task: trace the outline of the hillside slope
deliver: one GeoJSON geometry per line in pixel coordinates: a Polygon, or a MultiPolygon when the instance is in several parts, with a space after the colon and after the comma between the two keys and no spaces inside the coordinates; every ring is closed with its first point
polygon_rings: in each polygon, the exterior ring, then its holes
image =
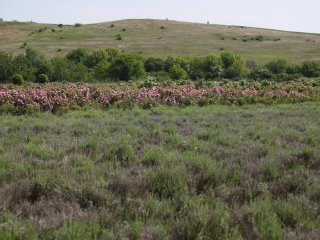
{"type": "Polygon", "coordinates": [[[135,52],[144,56],[192,55],[206,55],[210,53],[218,53],[223,50],[233,51],[238,53],[248,60],[253,60],[261,64],[275,58],[284,58],[293,63],[297,63],[307,59],[320,60],[320,34],[299,33],[253,28],[234,26],[229,26],[210,24],[200,24],[161,20],[122,20],[111,22],[83,25],[79,27],[71,26],[58,27],[57,25],[49,24],[42,24],[27,22],[0,22],[0,50],[6,50],[14,53],[23,52],[23,44],[39,49],[49,56],[64,55],[68,50],[79,47],[89,48],[112,47],[117,47],[123,50],[128,51],[135,52]],[[122,36],[122,40],[117,40],[118,33],[122,36]]]}

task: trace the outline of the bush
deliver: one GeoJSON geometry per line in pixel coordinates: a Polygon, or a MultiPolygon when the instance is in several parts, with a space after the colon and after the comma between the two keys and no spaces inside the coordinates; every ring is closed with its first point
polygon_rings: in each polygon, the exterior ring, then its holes
{"type": "Polygon", "coordinates": [[[12,80],[13,84],[18,85],[22,85],[24,83],[24,79],[22,75],[20,74],[16,74],[12,76],[12,80]]]}
{"type": "Polygon", "coordinates": [[[320,63],[315,61],[309,61],[311,60],[303,62],[303,63],[301,67],[301,73],[306,77],[319,77],[320,75],[320,63]]]}
{"type": "Polygon", "coordinates": [[[115,80],[122,80],[127,81],[131,79],[136,79],[141,77],[145,75],[143,60],[135,55],[131,54],[123,54],[119,56],[110,64],[108,71],[108,73],[109,77],[115,80]]]}
{"type": "Polygon", "coordinates": [[[145,61],[144,66],[146,71],[149,72],[154,72],[163,71],[164,69],[164,60],[160,58],[151,58],[153,57],[149,58],[145,61]]]}
{"type": "Polygon", "coordinates": [[[243,62],[242,58],[238,55],[229,52],[225,52],[220,55],[220,56],[224,70],[223,76],[226,78],[235,78],[239,77],[245,73],[244,63],[243,62]]]}
{"type": "Polygon", "coordinates": [[[100,62],[99,63],[94,69],[94,75],[96,79],[100,80],[104,80],[108,78],[108,71],[110,64],[108,61],[104,60],[100,62]]]}
{"type": "Polygon", "coordinates": [[[48,76],[45,74],[40,74],[37,79],[37,83],[42,83],[43,84],[49,82],[48,76]]]}
{"type": "Polygon", "coordinates": [[[80,23],[75,23],[75,27],[81,27],[83,25],[80,23]]]}
{"type": "Polygon", "coordinates": [[[31,82],[35,81],[35,74],[37,71],[36,67],[34,67],[31,61],[25,56],[21,54],[20,54],[16,56],[15,57],[13,61],[13,73],[18,73],[22,75],[25,81],[29,81],[31,82]]]}
{"type": "Polygon", "coordinates": [[[111,48],[106,48],[104,49],[99,49],[95,50],[87,56],[84,60],[84,64],[89,68],[93,68],[103,61],[106,61],[110,63],[117,57],[121,54],[119,49],[111,48]]]}
{"type": "Polygon", "coordinates": [[[267,64],[266,63],[266,68],[272,72],[274,74],[278,74],[285,73],[287,68],[287,61],[283,59],[280,59],[272,61],[267,64]]]}
{"type": "Polygon", "coordinates": [[[267,69],[256,69],[258,70],[253,70],[250,75],[250,79],[251,78],[255,80],[262,80],[269,79],[273,78],[273,75],[271,71],[267,69]]]}
{"type": "Polygon", "coordinates": [[[87,49],[79,48],[74,50],[73,50],[67,54],[66,58],[70,61],[79,62],[77,63],[81,62],[88,57],[89,54],[87,49]]]}
{"type": "Polygon", "coordinates": [[[122,40],[122,38],[121,34],[117,34],[116,36],[116,40],[122,40]]]}
{"type": "Polygon", "coordinates": [[[55,57],[50,62],[50,63],[52,67],[52,72],[50,78],[53,81],[72,81],[70,82],[79,81],[86,81],[88,78],[88,71],[86,67],[82,63],[78,63],[69,61],[65,58],[55,57]]]}
{"type": "Polygon", "coordinates": [[[170,72],[170,77],[175,80],[184,79],[186,79],[188,76],[187,72],[179,65],[178,64],[174,64],[171,69],[170,72]]]}
{"type": "Polygon", "coordinates": [[[4,52],[0,51],[0,83],[3,83],[8,81],[9,80],[13,73],[13,58],[12,54],[11,54],[4,52]]]}

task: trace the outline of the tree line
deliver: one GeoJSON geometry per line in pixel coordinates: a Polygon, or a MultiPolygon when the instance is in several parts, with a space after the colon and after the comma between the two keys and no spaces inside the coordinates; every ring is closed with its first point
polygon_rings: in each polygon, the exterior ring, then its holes
{"type": "Polygon", "coordinates": [[[289,64],[285,59],[276,59],[262,66],[258,66],[254,61],[249,61],[245,62],[242,57],[234,53],[228,52],[223,52],[219,55],[210,55],[203,57],[189,57],[181,56],[177,57],[155,58],[156,57],[144,58],[132,53],[121,52],[119,49],[111,48],[96,49],[92,51],[80,48],[73,50],[63,57],[47,58],[38,51],[32,48],[26,48],[24,54],[13,55],[12,53],[0,51],[0,83],[8,83],[12,82],[18,84],[25,82],[33,82],[44,83],[49,81],[56,82],[60,82],[64,81],[71,82],[99,80],[100,81],[127,81],[142,78],[147,75],[166,80],[189,79],[193,80],[204,79],[208,80],[213,79],[236,79],[245,78],[257,80],[272,79],[280,81],[292,80],[301,77],[320,77],[320,63],[316,61],[306,61],[298,65],[289,64]]]}

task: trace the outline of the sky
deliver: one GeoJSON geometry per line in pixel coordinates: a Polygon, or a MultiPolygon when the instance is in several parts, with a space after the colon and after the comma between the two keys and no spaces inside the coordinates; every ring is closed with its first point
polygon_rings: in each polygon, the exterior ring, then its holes
{"type": "Polygon", "coordinates": [[[276,29],[301,32],[307,32],[320,33],[320,0],[210,0],[144,0],[51,0],[0,0],[0,17],[6,20],[31,21],[45,23],[61,23],[65,24],[84,23],[93,23],[124,19],[142,19],[146,18],[159,19],[166,19],[183,21],[204,23],[209,22],[215,24],[235,25],[276,29]]]}

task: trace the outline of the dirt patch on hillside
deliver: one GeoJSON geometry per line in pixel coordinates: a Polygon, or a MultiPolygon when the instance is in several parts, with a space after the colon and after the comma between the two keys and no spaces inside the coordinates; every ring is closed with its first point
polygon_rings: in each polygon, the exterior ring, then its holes
{"type": "Polygon", "coordinates": [[[4,28],[0,28],[0,37],[2,38],[6,38],[11,37],[9,38],[16,37],[20,37],[25,35],[25,32],[21,30],[16,29],[4,28]]]}

